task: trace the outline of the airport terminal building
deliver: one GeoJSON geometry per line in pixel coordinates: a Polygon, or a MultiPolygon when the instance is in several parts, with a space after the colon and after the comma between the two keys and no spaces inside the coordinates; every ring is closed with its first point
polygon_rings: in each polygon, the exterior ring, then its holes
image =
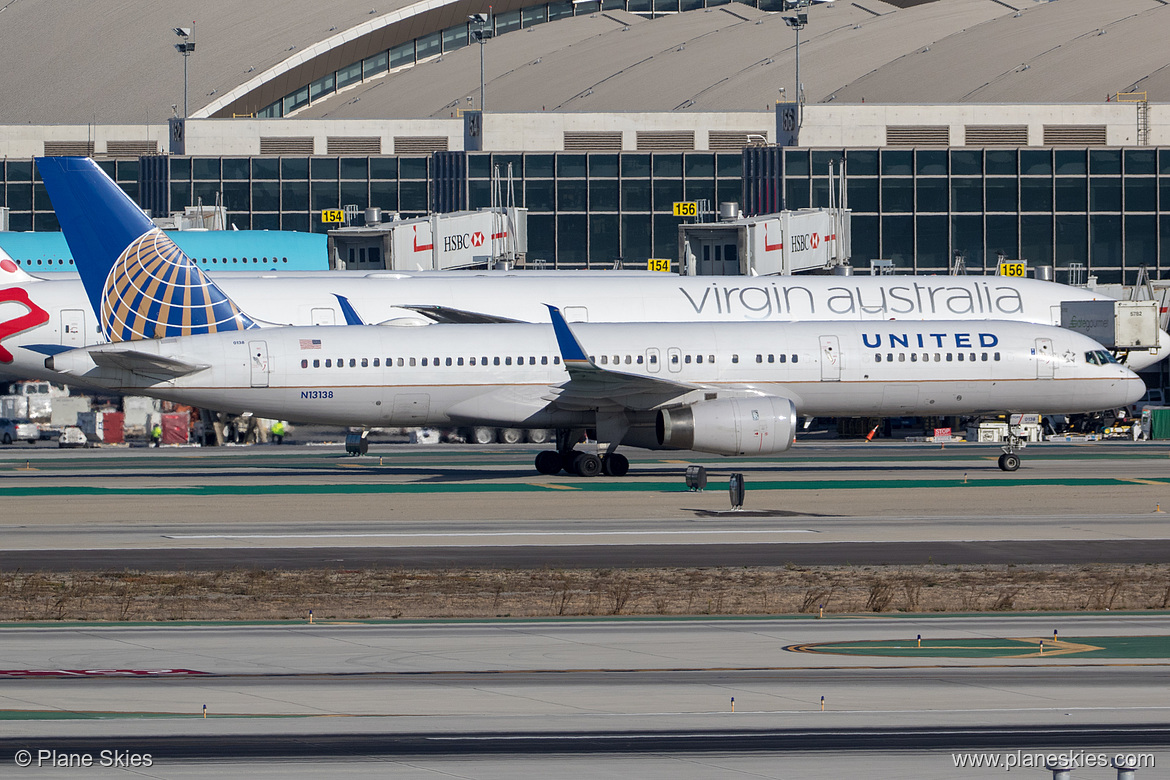
{"type": "Polygon", "coordinates": [[[110,19],[102,41],[83,40],[55,67],[77,76],[47,81],[49,45],[69,35],[62,18],[33,3],[7,7],[0,42],[19,64],[0,90],[10,124],[0,125],[0,198],[11,230],[56,230],[55,216],[31,162],[39,154],[90,154],[155,215],[221,201],[238,228],[325,231],[320,211],[353,206],[409,216],[490,205],[494,171],[502,178],[501,196],[528,208],[528,258],[556,268],[642,267],[648,257],[677,257],[676,201],[738,202],[747,214],[830,205],[830,164],[845,164],[854,266],[863,270],[871,259],[890,259],[899,272],[946,273],[958,254],[969,271],[991,270],[999,256],[1055,267],[1057,281],[1133,282],[1143,266],[1157,279],[1170,271],[1170,113],[1158,101],[1170,84],[1161,42],[1170,30],[1170,8],[1154,0],[1118,0],[1104,7],[1087,0],[877,0],[809,6],[800,32],[786,25],[781,0],[596,0],[574,3],[496,3],[488,20],[468,18],[488,11],[472,1],[393,3],[391,9],[297,3],[276,22],[215,0],[184,38],[174,36],[174,9],[150,6],[110,19]],[[798,35],[804,105],[796,145],[789,145],[775,105],[794,98],[798,35]],[[469,138],[466,114],[483,108],[478,133],[469,138]],[[171,47],[192,40],[198,47],[183,59],[171,47]],[[158,39],[138,40],[138,31],[156,27],[158,39]]]}

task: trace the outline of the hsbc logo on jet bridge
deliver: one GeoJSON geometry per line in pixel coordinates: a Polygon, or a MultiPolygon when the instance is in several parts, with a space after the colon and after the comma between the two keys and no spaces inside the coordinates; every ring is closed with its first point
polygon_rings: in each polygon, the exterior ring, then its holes
{"type": "Polygon", "coordinates": [[[482,247],[485,242],[485,234],[479,231],[475,232],[451,235],[443,237],[443,244],[444,252],[455,252],[482,247]]]}
{"type": "Polygon", "coordinates": [[[790,251],[794,252],[798,252],[818,249],[822,238],[818,233],[814,232],[809,234],[795,235],[790,237],[790,251]]]}

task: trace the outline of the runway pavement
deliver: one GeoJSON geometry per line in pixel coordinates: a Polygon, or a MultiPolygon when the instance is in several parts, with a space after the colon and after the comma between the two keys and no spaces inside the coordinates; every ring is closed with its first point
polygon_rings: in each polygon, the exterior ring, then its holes
{"type": "MultiPolygon", "coordinates": [[[[762,777],[993,777],[1004,769],[956,768],[952,750],[1165,751],[1170,720],[1170,616],[1139,614],[804,619],[616,620],[233,625],[229,624],[0,626],[0,760],[14,776],[79,777],[77,767],[16,768],[16,750],[152,753],[152,767],[132,770],[149,777],[274,776],[517,777],[707,777],[738,773],[762,777]]],[[[57,451],[0,450],[0,568],[238,567],[775,565],[788,563],[1167,561],[1170,447],[1160,444],[1030,447],[1020,472],[1006,475],[994,467],[995,447],[856,444],[802,446],[781,458],[733,460],[681,454],[635,456],[628,479],[539,477],[529,468],[534,449],[379,446],[366,458],[348,458],[335,447],[57,451]],[[725,481],[732,470],[746,474],[746,512],[729,512],[725,481]],[[687,462],[710,468],[709,490],[690,494],[681,483],[687,462]]],[[[124,776],[124,767],[89,767],[84,776],[124,776]]],[[[1114,776],[1100,767],[1077,778],[1114,776]]]]}
{"type": "MultiPolygon", "coordinates": [[[[1164,696],[1170,670],[1170,615],[1131,615],[846,619],[501,621],[331,625],[53,626],[0,628],[0,762],[22,749],[99,754],[103,749],[153,755],[150,777],[200,776],[197,769],[250,774],[293,759],[335,763],[356,776],[407,766],[477,778],[495,777],[522,758],[547,776],[557,766],[590,777],[674,765],[677,776],[699,776],[726,760],[766,777],[785,777],[776,758],[818,750],[819,777],[836,777],[858,752],[879,767],[932,766],[932,776],[950,775],[949,751],[1081,750],[1150,751],[1161,757],[1170,741],[1170,706],[1164,696]],[[848,642],[892,642],[881,657],[840,650],[848,642]],[[1056,629],[1061,637],[1041,656],[1034,647],[1056,629]],[[955,655],[963,643],[982,645],[979,655],[955,655]],[[807,652],[816,643],[833,643],[834,652],[807,652]]],[[[988,770],[967,770],[956,777],[990,777],[988,770]]]]}
{"type": "Polygon", "coordinates": [[[629,478],[538,477],[529,467],[534,447],[380,446],[365,458],[348,457],[336,447],[266,447],[211,449],[106,449],[98,451],[6,450],[0,452],[0,498],[4,503],[0,567],[34,569],[312,567],[329,566],[616,566],[935,563],[1145,563],[1170,561],[1170,448],[1162,444],[1043,445],[1026,449],[1024,469],[1008,475],[993,466],[998,448],[976,445],[801,445],[781,458],[717,459],[685,453],[635,455],[629,478]],[[744,511],[732,513],[725,484],[732,469],[744,473],[748,491],[744,511]],[[687,492],[682,477],[686,463],[705,464],[710,473],[706,492],[687,492]]]}

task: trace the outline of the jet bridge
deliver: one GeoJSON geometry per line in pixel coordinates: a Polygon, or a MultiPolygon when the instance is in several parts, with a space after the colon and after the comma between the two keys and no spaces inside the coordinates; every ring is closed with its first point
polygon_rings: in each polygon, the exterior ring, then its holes
{"type": "Polygon", "coordinates": [[[679,268],[682,275],[786,275],[805,271],[847,269],[851,251],[849,210],[837,208],[790,211],[747,217],[738,214],[738,204],[721,204],[719,222],[698,222],[679,225],[679,268]]]}
{"type": "Polygon", "coordinates": [[[504,207],[437,214],[412,219],[383,221],[379,209],[366,209],[364,226],[343,227],[328,231],[329,268],[341,270],[386,270],[409,271],[494,268],[504,264],[509,267],[523,264],[527,253],[526,226],[527,209],[504,207]]]}

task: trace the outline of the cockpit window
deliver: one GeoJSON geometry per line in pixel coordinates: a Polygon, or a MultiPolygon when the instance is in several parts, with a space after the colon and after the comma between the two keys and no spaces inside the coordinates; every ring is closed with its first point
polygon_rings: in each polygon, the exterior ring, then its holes
{"type": "Polygon", "coordinates": [[[1093,350],[1085,353],[1086,362],[1093,365],[1106,365],[1118,362],[1110,352],[1103,350],[1093,350]]]}

